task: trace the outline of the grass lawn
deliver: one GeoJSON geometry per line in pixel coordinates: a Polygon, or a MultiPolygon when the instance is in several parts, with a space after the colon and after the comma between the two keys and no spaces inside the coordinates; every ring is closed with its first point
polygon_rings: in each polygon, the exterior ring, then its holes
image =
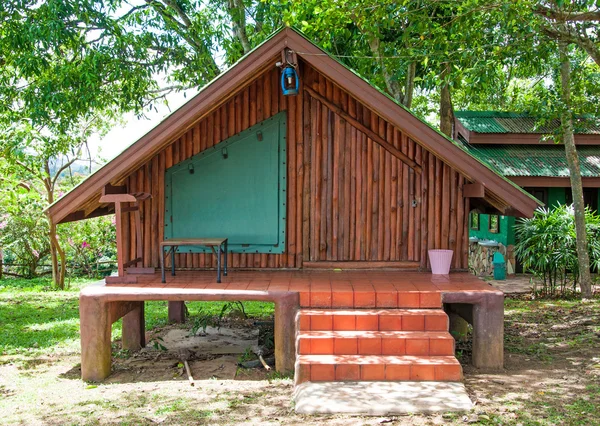
{"type": "MultiPolygon", "coordinates": [[[[465,385],[476,405],[472,412],[458,415],[412,416],[381,418],[333,416],[309,417],[296,415],[291,404],[292,380],[272,377],[255,380],[242,377],[235,380],[203,380],[193,388],[185,380],[161,377],[157,366],[156,379],[144,381],[124,381],[90,384],[80,381],[78,372],[79,354],[78,290],[90,281],[72,281],[70,290],[60,292],[48,290],[48,281],[2,280],[0,286],[0,423],[5,424],[211,424],[382,424],[420,424],[589,425],[600,424],[600,299],[584,303],[578,301],[507,299],[505,303],[505,371],[486,373],[465,365],[465,385]]],[[[167,302],[147,302],[146,307],[146,328],[159,334],[166,329],[167,302]]],[[[219,302],[196,302],[187,304],[192,318],[208,314],[217,316],[224,305],[219,302]]],[[[273,304],[260,302],[244,303],[247,313],[254,318],[272,315],[273,304]]],[[[458,346],[462,358],[468,362],[469,342],[458,346]]],[[[120,339],[120,322],[113,326],[113,340],[120,339]]]]}

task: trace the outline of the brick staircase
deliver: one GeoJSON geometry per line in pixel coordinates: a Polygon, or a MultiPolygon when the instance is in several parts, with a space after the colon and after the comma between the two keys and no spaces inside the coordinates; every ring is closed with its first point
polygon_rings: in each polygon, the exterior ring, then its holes
{"type": "Polygon", "coordinates": [[[448,316],[441,308],[351,309],[326,309],[304,308],[297,313],[297,337],[296,346],[297,354],[295,368],[296,385],[309,381],[462,381],[462,368],[454,354],[454,340],[448,331],[448,316]]]}

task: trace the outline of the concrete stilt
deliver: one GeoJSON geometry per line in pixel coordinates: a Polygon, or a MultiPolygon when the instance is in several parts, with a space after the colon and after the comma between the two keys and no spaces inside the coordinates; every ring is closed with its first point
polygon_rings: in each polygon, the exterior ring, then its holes
{"type": "Polygon", "coordinates": [[[132,310],[123,317],[122,330],[122,344],[124,350],[137,351],[145,346],[145,326],[144,305],[144,301],[139,302],[135,302],[137,306],[136,308],[132,310]]]}
{"type": "Polygon", "coordinates": [[[105,303],[93,296],[89,297],[82,295],[80,298],[80,325],[81,347],[81,365],[82,379],[85,381],[100,381],[107,377],[111,371],[111,322],[109,312],[105,303]]]}
{"type": "Polygon", "coordinates": [[[168,317],[169,323],[185,323],[186,312],[185,301],[168,301],[168,317]]]}
{"type": "Polygon", "coordinates": [[[284,296],[276,298],[275,305],[275,314],[274,335],[276,370],[280,373],[285,374],[294,371],[296,355],[296,348],[295,344],[296,336],[296,313],[299,307],[299,293],[286,293],[284,296]]]}

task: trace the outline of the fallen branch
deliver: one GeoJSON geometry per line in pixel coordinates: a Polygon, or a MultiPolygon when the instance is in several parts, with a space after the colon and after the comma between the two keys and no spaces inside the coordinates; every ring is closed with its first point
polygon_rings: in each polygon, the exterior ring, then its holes
{"type": "Polygon", "coordinates": [[[259,355],[259,359],[263,366],[267,371],[271,370],[271,368],[265,361],[262,356],[263,355],[259,355]]]}
{"type": "Polygon", "coordinates": [[[188,379],[189,382],[191,386],[195,386],[193,377],[187,360],[184,360],[184,365],[187,373],[188,379]]]}

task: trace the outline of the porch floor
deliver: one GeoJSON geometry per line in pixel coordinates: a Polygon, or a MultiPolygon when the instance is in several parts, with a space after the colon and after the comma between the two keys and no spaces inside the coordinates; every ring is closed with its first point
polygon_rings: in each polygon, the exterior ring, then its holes
{"type": "Polygon", "coordinates": [[[486,293],[503,293],[469,273],[464,272],[445,275],[433,275],[429,273],[392,270],[383,271],[379,270],[328,271],[314,270],[282,271],[241,271],[231,270],[228,275],[222,277],[222,283],[216,283],[215,271],[177,271],[175,276],[167,275],[166,283],[162,283],[160,273],[139,275],[137,284],[114,284],[106,285],[106,292],[116,291],[122,295],[130,292],[134,294],[145,293],[169,293],[179,290],[191,291],[195,290],[249,292],[298,292],[300,297],[300,307],[309,308],[440,308],[444,294],[461,293],[465,296],[481,296],[486,293]]]}

